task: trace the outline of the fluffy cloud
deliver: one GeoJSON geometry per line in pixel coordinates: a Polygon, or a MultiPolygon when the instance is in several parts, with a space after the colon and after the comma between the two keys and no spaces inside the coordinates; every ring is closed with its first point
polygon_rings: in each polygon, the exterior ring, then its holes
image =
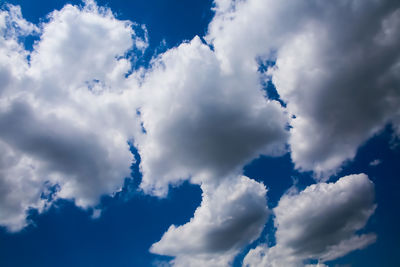
{"type": "Polygon", "coordinates": [[[16,40],[17,36],[24,36],[29,35],[38,31],[37,27],[23,19],[20,8],[15,6],[9,5],[7,11],[0,11],[0,96],[2,96],[17,86],[25,74],[28,67],[26,59],[28,54],[16,40]]]}
{"type": "Polygon", "coordinates": [[[269,248],[265,245],[261,245],[249,252],[244,261],[244,266],[303,266],[302,261],[308,259],[317,259],[323,262],[335,259],[357,249],[361,249],[374,242],[377,237],[373,234],[366,234],[356,235],[355,232],[363,228],[375,209],[374,200],[374,186],[365,174],[344,176],[335,183],[321,183],[310,186],[298,193],[291,191],[283,196],[274,210],[275,217],[274,221],[276,229],[276,246],[269,248]]]}
{"type": "Polygon", "coordinates": [[[326,170],[336,170],[344,160],[353,158],[359,145],[378,131],[399,112],[400,94],[400,79],[398,68],[400,61],[400,54],[397,48],[400,44],[400,9],[395,10],[387,8],[383,3],[379,4],[366,3],[365,7],[349,9],[345,7],[334,10],[340,17],[340,21],[327,18],[326,26],[317,22],[312,22],[306,31],[297,35],[280,50],[277,61],[276,69],[272,71],[273,79],[282,97],[289,102],[291,111],[298,116],[292,123],[293,129],[291,138],[292,158],[301,169],[308,170],[312,169],[320,173],[326,170]],[[305,101],[313,103],[312,105],[302,105],[305,101]],[[347,26],[341,25],[346,22],[347,26]]]}
{"type": "Polygon", "coordinates": [[[0,224],[6,226],[11,230],[18,230],[26,225],[25,216],[29,208],[44,209],[46,201],[42,196],[48,186],[58,185],[57,197],[73,199],[78,206],[85,208],[96,204],[102,194],[110,194],[119,189],[123,182],[124,177],[129,176],[132,159],[127,142],[140,127],[137,121],[132,88],[137,87],[134,78],[126,79],[125,74],[131,69],[128,59],[122,58],[128,50],[133,48],[136,40],[143,40],[137,37],[130,22],[116,20],[108,9],[99,8],[92,2],[88,1],[82,8],[68,5],[59,11],[55,11],[49,15],[47,23],[42,24],[39,29],[22,18],[19,8],[12,6],[1,12],[0,21],[1,32],[0,43],[1,54],[0,73],[1,78],[0,119],[0,157],[1,209],[0,224]],[[19,36],[29,34],[33,31],[40,32],[40,39],[35,45],[32,53],[27,52],[18,41],[19,36]]]}
{"type": "Polygon", "coordinates": [[[33,160],[24,156],[17,152],[12,150],[6,143],[0,141],[0,149],[1,153],[0,164],[0,221],[1,225],[6,225],[11,231],[15,231],[19,230],[25,226],[26,222],[25,223],[26,212],[29,207],[42,210],[46,204],[44,200],[40,198],[41,193],[45,186],[39,178],[32,167],[33,160]]]}
{"type": "Polygon", "coordinates": [[[336,171],[345,160],[354,158],[358,146],[391,121],[398,130],[400,98],[400,77],[399,73],[400,55],[398,48],[400,44],[400,4],[395,1],[386,0],[376,1],[347,1],[323,3],[318,1],[268,1],[259,0],[237,1],[216,0],[216,16],[210,25],[207,38],[213,45],[218,58],[223,62],[224,70],[229,73],[242,69],[256,69],[256,57],[276,61],[276,66],[268,71],[281,97],[287,104],[288,111],[296,117],[291,123],[292,128],[289,142],[291,146],[292,158],[298,169],[305,170],[313,170],[318,177],[328,176],[336,171]]]}
{"type": "MultiPolygon", "coordinates": [[[[48,15],[49,23],[42,25],[41,40],[35,44],[35,48],[31,56],[31,68],[28,73],[40,82],[36,94],[45,94],[44,98],[50,101],[63,101],[64,97],[70,95],[80,87],[87,85],[94,91],[98,93],[105,91],[122,91],[124,87],[125,75],[131,68],[129,61],[125,56],[129,49],[133,49],[135,44],[139,43],[141,39],[136,37],[132,22],[119,20],[115,18],[109,9],[99,7],[92,1],[86,1],[85,6],[81,9],[75,6],[69,5],[64,6],[60,11],[54,11],[48,15]]],[[[143,48],[141,44],[139,48],[143,48]]]]}
{"type": "Polygon", "coordinates": [[[134,141],[142,158],[141,169],[143,173],[142,187],[145,192],[165,197],[169,185],[187,178],[196,183],[206,183],[211,187],[218,187],[219,182],[239,174],[243,165],[260,154],[279,155],[285,151],[287,117],[278,102],[267,100],[259,83],[259,74],[251,70],[241,73],[224,74],[215,53],[197,37],[192,40],[166,52],[153,60],[151,69],[146,72],[142,69],[129,75],[134,59],[127,56],[129,51],[134,50],[133,56],[141,54],[147,45],[147,32],[131,22],[116,19],[109,9],[97,6],[94,1],[85,1],[82,7],[68,5],[49,14],[48,19],[38,27],[24,20],[18,7],[10,6],[0,13],[1,36],[0,41],[1,57],[0,70],[1,84],[0,115],[1,181],[3,192],[0,206],[7,211],[0,219],[0,223],[15,231],[26,225],[25,217],[29,208],[44,209],[48,200],[42,197],[47,187],[58,186],[54,199],[61,198],[72,199],[80,207],[86,208],[95,206],[103,194],[110,194],[120,189],[124,178],[130,174],[130,165],[133,159],[129,151],[128,141],[134,141]],[[31,52],[25,50],[18,38],[34,33],[40,35],[40,40],[36,41],[31,52]]]}
{"type": "Polygon", "coordinates": [[[173,261],[174,266],[228,266],[240,248],[251,242],[259,236],[263,228],[269,213],[266,203],[266,189],[264,185],[257,182],[246,177],[241,176],[222,183],[217,187],[202,184],[203,198],[201,205],[197,209],[192,219],[184,225],[177,227],[172,225],[164,235],[160,241],[152,245],[151,252],[164,255],[168,255],[177,257],[173,261]]]}
{"type": "Polygon", "coordinates": [[[191,42],[182,44],[178,47],[167,51],[154,61],[152,69],[143,83],[143,103],[140,110],[143,123],[146,133],[137,143],[142,160],[143,181],[141,187],[147,192],[161,196],[167,193],[169,183],[176,183],[183,179],[191,178],[192,182],[198,183],[215,181],[240,172],[244,164],[261,154],[278,155],[285,151],[287,118],[278,102],[267,100],[262,92],[256,72],[250,72],[234,74],[223,74],[220,63],[211,49],[196,36],[191,42]]]}
{"type": "MultiPolygon", "coordinates": [[[[133,50],[139,54],[147,47],[146,35],[139,37],[137,31],[144,31],[131,22],[116,19],[109,9],[98,7],[93,1],[86,1],[82,7],[69,5],[48,15],[48,21],[37,27],[24,20],[18,8],[10,6],[8,11],[0,11],[0,158],[0,224],[15,232],[26,225],[26,213],[31,207],[43,211],[50,200],[43,196],[49,186],[57,185],[56,198],[73,199],[78,206],[85,208],[95,206],[103,194],[111,194],[119,189],[133,159],[128,148],[127,140],[132,140],[140,153],[143,178],[140,186],[147,193],[165,197],[170,184],[176,184],[187,179],[202,186],[203,200],[191,221],[182,226],[172,226],[151,249],[153,253],[175,256],[173,264],[180,266],[229,265],[238,251],[258,237],[268,216],[265,186],[240,175],[244,165],[261,154],[280,155],[286,151],[286,141],[290,142],[292,159],[299,170],[312,170],[320,177],[334,173],[345,160],[353,157],[358,146],[390,121],[400,130],[399,57],[400,4],[385,0],[347,1],[336,2],[251,0],[241,1],[217,0],[215,7],[216,14],[209,27],[205,43],[198,37],[169,50],[154,59],[149,70],[140,70],[129,75],[132,67],[128,52],[133,50]],[[267,78],[273,81],[287,108],[268,99],[260,86],[259,60],[271,60],[277,63],[267,71],[267,78]],[[31,52],[25,51],[17,38],[34,32],[41,35],[31,52]],[[288,115],[292,115],[290,137],[287,130],[288,115]]],[[[312,185],[302,192],[284,195],[275,210],[276,246],[269,248],[262,244],[247,255],[245,264],[268,266],[302,266],[302,261],[311,258],[327,261],[364,247],[376,240],[373,234],[356,235],[374,211],[373,185],[364,174],[341,178],[337,183],[312,185]]]]}
{"type": "Polygon", "coordinates": [[[41,196],[48,186],[57,186],[56,198],[73,199],[78,206],[85,208],[95,206],[102,194],[109,194],[119,190],[124,178],[130,174],[130,165],[133,159],[129,151],[128,140],[134,141],[142,158],[143,181],[141,185],[145,192],[165,197],[169,185],[187,178],[196,183],[206,183],[216,187],[221,180],[239,174],[244,164],[261,154],[278,155],[285,151],[287,119],[282,107],[276,102],[267,100],[259,84],[259,75],[254,71],[232,74],[224,74],[214,52],[197,37],[192,40],[166,52],[154,60],[150,70],[146,72],[142,69],[128,75],[132,67],[130,62],[136,60],[127,56],[130,49],[139,54],[147,47],[147,32],[131,22],[116,19],[109,9],[99,7],[92,1],[85,1],[82,7],[68,5],[49,14],[47,20],[38,27],[24,20],[18,7],[10,6],[0,16],[2,60],[0,64],[1,89],[0,122],[0,141],[2,152],[1,179],[3,194],[1,205],[7,211],[0,219],[0,223],[13,230],[17,230],[26,225],[25,216],[29,208],[45,209],[46,201],[41,196]],[[34,33],[40,35],[40,40],[36,41],[31,52],[25,50],[19,41],[19,37],[34,33]],[[144,32],[142,37],[138,36],[139,31],[144,32]],[[11,178],[18,174],[18,179],[11,178]]]}

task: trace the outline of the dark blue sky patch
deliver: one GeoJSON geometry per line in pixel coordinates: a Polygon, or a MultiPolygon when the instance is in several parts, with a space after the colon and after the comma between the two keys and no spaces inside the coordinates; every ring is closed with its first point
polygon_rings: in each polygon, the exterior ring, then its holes
{"type": "Polygon", "coordinates": [[[353,266],[387,266],[393,267],[397,266],[398,260],[396,255],[400,248],[398,241],[400,238],[400,215],[398,211],[400,210],[400,203],[399,199],[400,193],[400,181],[399,177],[400,169],[400,148],[392,149],[390,144],[393,135],[393,131],[389,125],[384,130],[360,147],[354,160],[345,167],[337,176],[342,176],[362,172],[366,173],[375,185],[377,209],[367,224],[363,232],[375,232],[378,237],[377,242],[363,250],[356,251],[342,258],[335,261],[339,264],[343,264],[353,262],[353,266]],[[378,158],[382,162],[376,166],[371,166],[370,163],[378,158]]]}
{"type": "Polygon", "coordinates": [[[266,93],[266,95],[268,99],[277,101],[284,107],[286,107],[286,103],[280,98],[280,96],[277,91],[275,86],[272,81],[272,77],[266,73],[268,69],[274,67],[276,63],[274,60],[263,60],[259,58],[257,61],[258,65],[258,70],[262,75],[260,79],[260,82],[263,89],[266,93]]]}
{"type": "Polygon", "coordinates": [[[37,1],[23,0],[7,0],[7,4],[8,3],[21,6],[22,16],[28,21],[37,24],[41,22],[46,20],[46,16],[50,13],[55,10],[59,10],[67,4],[82,5],[82,1],[76,0],[67,0],[69,1],[61,0],[44,0],[40,1],[40,5],[37,1]]]}
{"type": "Polygon", "coordinates": [[[244,175],[256,180],[265,184],[269,190],[267,194],[269,202],[270,208],[275,207],[283,193],[296,183],[297,189],[302,190],[307,186],[315,182],[312,178],[311,173],[301,173],[295,170],[289,154],[288,153],[281,157],[275,157],[261,156],[257,159],[253,160],[251,163],[244,167],[244,175]]]}
{"type": "Polygon", "coordinates": [[[29,219],[35,223],[15,235],[6,233],[4,229],[0,229],[0,266],[14,266],[51,267],[55,266],[66,267],[74,266],[81,267],[91,266],[95,267],[124,266],[151,266],[152,261],[159,257],[149,254],[148,250],[153,243],[158,241],[171,224],[181,225],[189,221],[201,200],[201,190],[196,186],[185,183],[178,188],[172,188],[168,198],[163,199],[137,194],[128,201],[120,201],[116,199],[109,198],[99,219],[91,219],[89,211],[84,211],[74,206],[72,202],[60,200],[47,212],[41,215],[33,212],[29,219]]]}
{"type": "Polygon", "coordinates": [[[198,1],[172,0],[170,1],[161,0],[139,1],[141,0],[129,1],[118,0],[114,1],[100,0],[96,2],[102,6],[110,7],[119,19],[130,20],[141,25],[145,25],[147,29],[149,37],[149,46],[141,57],[135,63],[133,67],[135,70],[139,67],[148,67],[151,59],[160,53],[164,52],[169,48],[177,46],[184,40],[191,40],[197,35],[204,36],[207,31],[208,25],[215,13],[211,10],[212,0],[198,1]]]}

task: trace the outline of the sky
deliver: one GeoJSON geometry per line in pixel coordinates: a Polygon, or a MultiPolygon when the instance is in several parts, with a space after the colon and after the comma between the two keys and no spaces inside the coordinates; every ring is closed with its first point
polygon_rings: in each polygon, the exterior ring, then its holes
{"type": "Polygon", "coordinates": [[[95,0],[77,1],[51,0],[41,1],[0,1],[0,266],[10,267],[29,266],[33,267],[74,266],[81,267],[174,266],[359,267],[398,267],[400,208],[400,34],[400,2],[395,0],[335,1],[303,0],[236,0],[191,1],[177,0],[123,1],[95,0]]]}

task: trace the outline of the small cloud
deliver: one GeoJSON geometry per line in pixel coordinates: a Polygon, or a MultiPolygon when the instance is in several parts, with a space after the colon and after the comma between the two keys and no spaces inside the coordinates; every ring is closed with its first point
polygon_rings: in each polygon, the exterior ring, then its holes
{"type": "Polygon", "coordinates": [[[101,215],[102,211],[101,209],[93,209],[91,217],[93,219],[99,219],[101,215]]]}
{"type": "Polygon", "coordinates": [[[152,266],[157,267],[169,267],[172,265],[167,261],[159,260],[155,260],[154,262],[153,260],[152,266]]]}
{"type": "Polygon", "coordinates": [[[372,161],[368,164],[371,166],[376,166],[382,163],[382,160],[378,159],[376,159],[372,161]]]}

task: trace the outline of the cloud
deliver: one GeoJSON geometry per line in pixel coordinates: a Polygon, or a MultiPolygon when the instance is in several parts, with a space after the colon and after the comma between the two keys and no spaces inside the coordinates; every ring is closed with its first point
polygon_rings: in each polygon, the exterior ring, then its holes
{"type": "Polygon", "coordinates": [[[376,159],[372,161],[368,164],[371,166],[373,166],[373,167],[378,165],[382,163],[382,160],[378,159],[376,159]]]}
{"type": "Polygon", "coordinates": [[[0,146],[1,155],[0,162],[0,208],[2,212],[0,214],[0,223],[7,226],[12,231],[18,231],[26,225],[25,219],[27,210],[30,207],[42,210],[46,204],[44,200],[40,198],[41,191],[44,189],[44,184],[41,183],[40,180],[32,167],[32,160],[11,149],[7,144],[1,141],[0,146]]]}
{"type": "Polygon", "coordinates": [[[96,205],[103,194],[110,194],[120,189],[125,177],[130,175],[130,166],[133,160],[127,143],[140,128],[135,110],[131,108],[135,102],[132,89],[137,87],[134,76],[128,79],[124,76],[130,69],[129,59],[124,58],[125,53],[134,47],[136,39],[143,39],[136,36],[132,23],[115,19],[110,10],[98,7],[90,0],[81,8],[69,5],[48,15],[48,22],[41,24],[39,28],[25,21],[18,7],[8,6],[8,10],[1,11],[0,20],[1,33],[0,42],[1,55],[0,72],[1,81],[0,116],[0,180],[2,191],[0,203],[3,212],[0,217],[0,224],[6,226],[9,230],[16,231],[26,226],[26,213],[31,207],[42,211],[49,200],[44,200],[42,194],[49,185],[59,185],[54,199],[59,198],[73,199],[78,206],[85,208],[96,205]],[[40,33],[40,40],[35,43],[32,53],[25,51],[17,39],[22,35],[28,35],[34,31],[40,33]]]}
{"type": "Polygon", "coordinates": [[[31,59],[31,67],[29,73],[35,79],[40,82],[37,94],[43,94],[46,99],[54,101],[62,101],[66,95],[71,94],[72,88],[78,88],[87,85],[94,91],[98,93],[105,91],[122,91],[125,86],[125,75],[131,68],[129,58],[125,58],[126,53],[134,47],[142,38],[137,37],[133,22],[117,20],[109,9],[97,6],[93,1],[87,1],[82,8],[66,4],[60,11],[55,10],[48,15],[49,22],[43,25],[40,41],[35,44],[31,59]]]}
{"type": "MultiPolygon", "coordinates": [[[[269,214],[266,202],[266,189],[263,185],[240,175],[244,165],[261,154],[275,156],[285,153],[289,141],[292,159],[297,169],[304,171],[313,170],[318,178],[327,178],[338,170],[343,161],[354,158],[357,147],[391,121],[398,132],[400,117],[399,71],[400,13],[399,4],[391,1],[353,1],[321,3],[317,1],[258,0],[238,1],[215,0],[216,15],[209,26],[205,44],[199,36],[153,58],[149,68],[132,72],[132,63],[148,47],[146,29],[131,22],[116,19],[109,9],[97,6],[94,1],[86,1],[82,7],[68,5],[48,15],[48,21],[36,26],[23,19],[19,8],[12,6],[0,13],[0,206],[0,224],[14,232],[26,226],[26,213],[31,207],[42,211],[57,198],[72,199],[81,208],[96,207],[101,196],[120,190],[133,159],[127,141],[133,141],[141,157],[142,188],[145,193],[163,197],[167,195],[169,186],[187,180],[200,185],[203,191],[203,200],[190,222],[181,226],[172,225],[159,241],[151,246],[151,252],[176,257],[171,263],[178,266],[228,266],[240,250],[259,236],[269,214]],[[263,78],[271,79],[286,106],[268,99],[260,83],[263,78]],[[25,50],[17,38],[34,33],[40,35],[31,52],[25,50]],[[274,61],[275,65],[263,75],[258,70],[259,61],[274,61]],[[48,199],[42,195],[54,186],[54,198],[48,199]]],[[[272,266],[302,266],[305,259],[318,259],[323,262],[340,257],[375,241],[375,234],[354,234],[363,227],[375,209],[373,184],[363,174],[344,177],[332,184],[322,183],[310,186],[300,193],[287,192],[275,209],[276,247],[261,245],[249,252],[245,259],[245,264],[272,266]]],[[[101,214],[96,208],[94,218],[101,214]]]]}
{"type": "Polygon", "coordinates": [[[267,1],[260,0],[229,1],[216,1],[216,15],[209,27],[209,34],[205,37],[212,44],[225,72],[236,72],[245,69],[256,69],[257,63],[256,58],[275,61],[276,65],[270,68],[268,72],[281,97],[287,104],[287,111],[296,117],[291,121],[291,134],[289,140],[291,148],[291,156],[297,168],[304,171],[313,170],[318,178],[326,178],[337,171],[345,160],[353,159],[359,146],[391,121],[398,130],[400,98],[400,71],[400,53],[398,49],[400,42],[400,4],[396,1],[351,1],[322,3],[318,1],[267,1]]]}
{"type": "Polygon", "coordinates": [[[72,199],[80,208],[96,207],[101,196],[119,191],[125,177],[130,175],[130,168],[133,158],[129,150],[128,141],[135,142],[141,157],[142,189],[147,193],[165,197],[169,185],[188,179],[195,183],[206,183],[216,187],[220,181],[239,174],[244,164],[261,154],[278,155],[285,152],[287,117],[279,103],[267,100],[261,88],[257,71],[227,75],[222,73],[220,63],[212,50],[197,37],[192,40],[168,51],[154,59],[149,70],[139,69],[131,74],[132,64],[147,46],[147,33],[145,28],[131,22],[116,19],[110,9],[97,6],[94,1],[85,1],[81,7],[68,4],[48,15],[46,21],[36,26],[23,19],[20,8],[10,5],[0,13],[1,43],[0,88],[0,146],[2,150],[0,178],[4,193],[0,204],[7,212],[0,219],[0,224],[15,232],[27,225],[26,214],[31,207],[42,211],[57,198],[72,199]],[[32,52],[26,51],[20,41],[20,37],[35,33],[41,38],[34,43],[32,52]],[[48,186],[57,188],[51,201],[42,197],[48,186]],[[18,174],[18,179],[11,178],[18,174]]]}
{"type": "Polygon", "coordinates": [[[1,87],[0,126],[1,161],[13,163],[2,164],[0,177],[4,192],[1,205],[10,212],[0,218],[0,224],[16,231],[26,226],[26,213],[31,207],[41,211],[52,201],[61,198],[74,200],[77,206],[85,208],[96,206],[101,196],[120,190],[125,177],[130,175],[130,168],[133,158],[129,150],[128,141],[134,141],[141,156],[142,188],[146,193],[162,196],[167,194],[169,185],[189,178],[193,183],[217,184],[228,177],[240,174],[242,166],[261,154],[280,155],[286,151],[287,131],[287,116],[278,102],[267,100],[260,85],[258,73],[251,71],[227,75],[222,73],[220,62],[210,47],[202,43],[199,37],[170,50],[154,59],[149,70],[139,69],[131,74],[131,64],[147,47],[147,30],[131,22],[116,19],[110,9],[97,6],[94,1],[85,1],[81,7],[68,4],[48,15],[46,21],[36,26],[24,20],[19,7],[11,5],[0,13],[2,62],[0,66],[1,87]],[[34,33],[41,37],[34,44],[31,52],[24,49],[18,38],[34,33]],[[57,189],[52,200],[41,199],[42,194],[49,185],[57,189]],[[33,185],[27,189],[19,185],[24,183],[33,185]],[[11,175],[20,175],[17,180],[12,180],[11,175]]]}
{"type": "Polygon", "coordinates": [[[282,196],[277,206],[273,211],[275,215],[274,223],[276,228],[276,245],[270,248],[263,244],[250,251],[245,258],[244,266],[304,266],[302,260],[317,259],[323,262],[335,259],[345,255],[351,251],[363,248],[376,241],[376,234],[354,234],[364,227],[370,216],[374,213],[376,206],[374,202],[374,185],[365,174],[344,176],[335,183],[320,183],[309,186],[304,190],[298,193],[292,191],[282,196]]]}
{"type": "Polygon", "coordinates": [[[144,191],[156,195],[165,196],[168,190],[168,184],[173,184],[189,178],[196,183],[216,181],[233,174],[241,173],[242,166],[261,154],[278,155],[286,151],[285,146],[288,135],[286,129],[287,117],[278,102],[267,100],[264,95],[256,72],[232,74],[230,75],[222,73],[220,63],[211,49],[201,41],[198,36],[191,41],[169,50],[155,59],[143,83],[143,102],[140,108],[141,117],[146,134],[136,140],[142,161],[141,168],[143,175],[142,187],[144,191]]]}
{"type": "Polygon", "coordinates": [[[2,96],[17,86],[24,75],[28,67],[26,59],[28,53],[24,49],[17,41],[17,36],[24,36],[32,34],[38,31],[37,27],[23,19],[20,8],[12,5],[8,5],[5,7],[9,10],[0,10],[0,61],[0,96],[2,96]]]}
{"type": "Polygon", "coordinates": [[[237,252],[246,245],[253,241],[260,235],[269,214],[269,212],[266,201],[266,189],[264,185],[244,176],[239,177],[226,180],[218,186],[202,185],[203,195],[202,203],[197,209],[192,219],[187,223],[181,226],[171,225],[167,232],[163,236],[160,241],[152,245],[150,252],[177,257],[171,262],[176,266],[228,266],[232,261],[237,252]]]}

